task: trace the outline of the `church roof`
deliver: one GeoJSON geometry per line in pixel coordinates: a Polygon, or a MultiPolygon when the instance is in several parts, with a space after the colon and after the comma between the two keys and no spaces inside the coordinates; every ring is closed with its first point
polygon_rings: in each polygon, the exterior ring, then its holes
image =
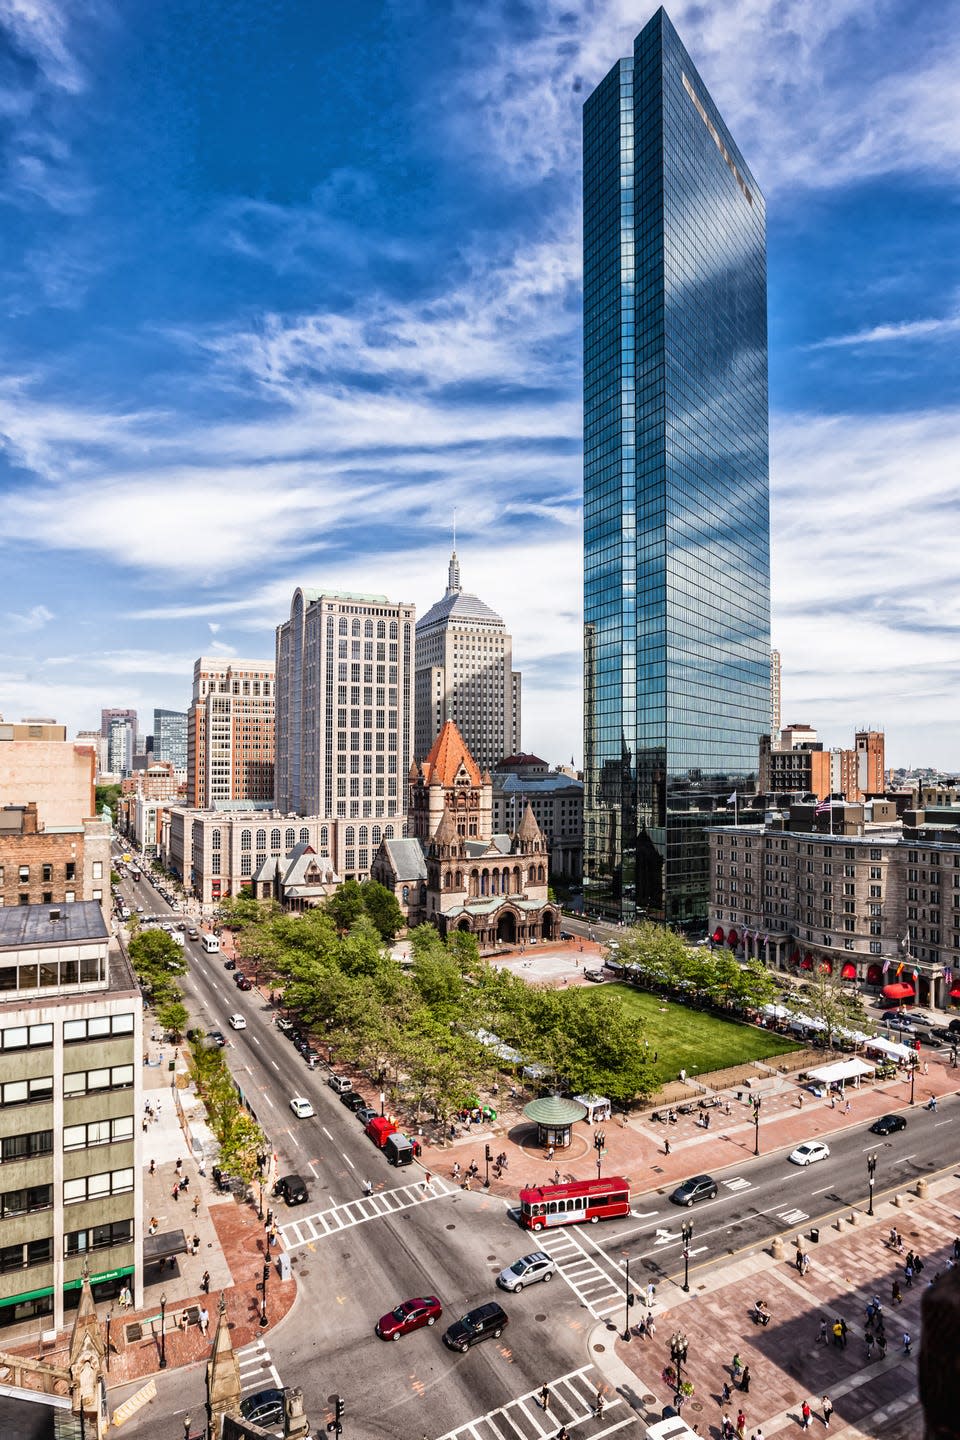
{"type": "Polygon", "coordinates": [[[422,848],[419,840],[408,838],[384,839],[382,844],[398,883],[407,883],[427,879],[427,870],[422,848]]]}
{"type": "Polygon", "coordinates": [[[542,832],[538,824],[531,805],[528,800],[519,827],[518,834],[521,840],[534,840],[542,837],[542,832]]]}
{"type": "Polygon", "coordinates": [[[479,769],[455,723],[449,719],[444,724],[421,768],[424,780],[428,784],[438,783],[446,787],[453,787],[461,767],[466,770],[472,785],[480,786],[482,782],[479,769]]]}
{"type": "Polygon", "coordinates": [[[458,839],[457,827],[450,810],[445,807],[433,838],[435,842],[441,845],[447,845],[458,839]]]}

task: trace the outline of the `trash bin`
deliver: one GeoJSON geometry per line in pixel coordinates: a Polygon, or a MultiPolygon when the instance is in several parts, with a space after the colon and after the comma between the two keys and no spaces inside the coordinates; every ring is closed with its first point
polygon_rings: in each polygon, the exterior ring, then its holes
{"type": "Polygon", "coordinates": [[[168,1061],[168,1072],[175,1072],[176,1068],[176,1059],[172,1059],[168,1061]]]}
{"type": "Polygon", "coordinates": [[[814,1227],[810,1231],[810,1239],[812,1243],[819,1243],[820,1233],[819,1228],[814,1227]]]}

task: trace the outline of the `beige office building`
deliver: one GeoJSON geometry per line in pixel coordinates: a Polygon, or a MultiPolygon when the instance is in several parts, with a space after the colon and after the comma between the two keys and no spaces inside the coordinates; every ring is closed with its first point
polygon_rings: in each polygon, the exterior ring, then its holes
{"type": "Polygon", "coordinates": [[[200,657],[195,663],[192,700],[187,723],[187,804],[202,808],[224,801],[243,800],[273,802],[274,787],[275,694],[273,660],[243,660],[200,657]]]}

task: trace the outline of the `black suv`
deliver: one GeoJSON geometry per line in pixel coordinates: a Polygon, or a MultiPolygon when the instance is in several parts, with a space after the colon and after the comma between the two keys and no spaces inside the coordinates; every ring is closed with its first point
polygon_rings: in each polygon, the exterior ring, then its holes
{"type": "Polygon", "coordinates": [[[670,1199],[673,1203],[688,1207],[699,1201],[714,1198],[718,1195],[718,1187],[716,1181],[708,1175],[698,1175],[684,1182],[670,1195],[670,1199]]]}
{"type": "Polygon", "coordinates": [[[464,1316],[448,1328],[443,1337],[445,1343],[451,1348],[465,1352],[473,1345],[490,1337],[498,1338],[508,1323],[508,1316],[499,1304],[490,1302],[467,1312],[464,1316]]]}
{"type": "Polygon", "coordinates": [[[279,1178],[274,1186],[273,1192],[274,1196],[282,1197],[289,1206],[305,1202],[309,1198],[306,1184],[302,1177],[295,1174],[291,1174],[279,1178]]]}

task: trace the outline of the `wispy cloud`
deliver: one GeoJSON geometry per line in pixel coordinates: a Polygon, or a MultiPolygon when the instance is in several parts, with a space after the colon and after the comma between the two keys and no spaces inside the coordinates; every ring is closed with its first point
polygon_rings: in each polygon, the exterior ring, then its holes
{"type": "Polygon", "coordinates": [[[8,628],[22,632],[34,632],[43,629],[49,622],[55,618],[54,613],[42,604],[37,604],[25,613],[7,612],[4,616],[4,623],[8,628]]]}
{"type": "Polygon", "coordinates": [[[960,333],[960,312],[944,317],[878,324],[847,334],[825,338],[806,347],[811,350],[897,343],[902,341],[946,339],[960,333]]]}

